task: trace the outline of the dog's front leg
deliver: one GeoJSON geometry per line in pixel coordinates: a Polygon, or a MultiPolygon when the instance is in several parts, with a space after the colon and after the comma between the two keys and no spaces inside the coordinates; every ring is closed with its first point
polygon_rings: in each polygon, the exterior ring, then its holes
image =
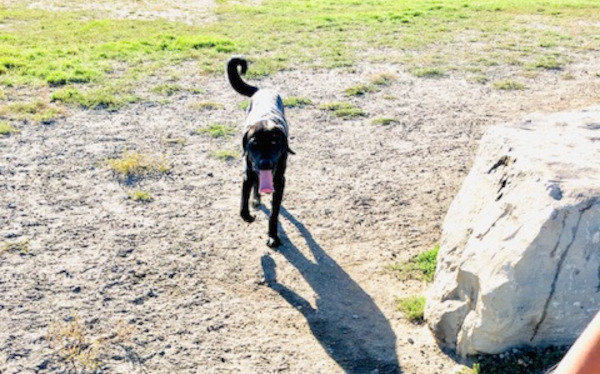
{"type": "Polygon", "coordinates": [[[243,181],[242,188],[241,205],[241,209],[240,213],[243,220],[249,223],[253,222],[255,220],[255,216],[252,216],[249,212],[249,200],[250,192],[253,186],[253,185],[258,182],[254,180],[258,178],[252,170],[252,168],[247,165],[246,170],[243,181]]]}
{"type": "Polygon", "coordinates": [[[277,232],[278,224],[278,218],[279,214],[284,190],[285,186],[285,179],[282,175],[280,178],[275,178],[274,185],[274,190],[272,202],[272,209],[271,214],[269,218],[269,229],[268,233],[269,237],[267,245],[272,248],[280,246],[282,244],[277,232]]]}

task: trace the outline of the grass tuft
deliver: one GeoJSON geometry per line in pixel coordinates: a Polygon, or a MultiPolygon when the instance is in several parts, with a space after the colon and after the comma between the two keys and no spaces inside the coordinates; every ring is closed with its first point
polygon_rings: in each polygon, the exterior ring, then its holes
{"type": "Polygon", "coordinates": [[[289,97],[283,99],[284,106],[288,108],[303,107],[311,105],[313,105],[313,103],[310,99],[302,97],[289,97]]]}
{"type": "Polygon", "coordinates": [[[161,84],[152,88],[151,92],[158,94],[166,96],[171,96],[181,91],[182,91],[182,87],[176,84],[161,84]]]}
{"type": "Polygon", "coordinates": [[[428,68],[419,68],[413,69],[412,68],[411,73],[417,77],[422,78],[443,78],[446,74],[444,70],[440,68],[436,67],[430,67],[428,68]]]}
{"type": "Polygon", "coordinates": [[[436,245],[435,247],[412,258],[406,262],[390,265],[386,268],[401,280],[406,280],[410,279],[419,280],[423,280],[430,283],[434,277],[436,268],[438,251],[440,246],[436,245]]]}
{"type": "Polygon", "coordinates": [[[148,203],[153,201],[154,199],[151,194],[147,191],[143,190],[135,190],[130,192],[129,193],[129,197],[134,201],[144,203],[148,203]]]}
{"type": "Polygon", "coordinates": [[[411,323],[416,324],[422,324],[424,321],[425,297],[421,296],[408,296],[410,297],[400,298],[396,298],[397,306],[397,310],[403,313],[406,319],[408,319],[411,323]]]}
{"type": "Polygon", "coordinates": [[[167,174],[173,167],[165,161],[163,157],[158,157],[136,152],[125,152],[121,158],[107,159],[106,162],[110,169],[116,174],[122,178],[129,181],[141,178],[150,175],[156,175],[167,174]]]}
{"type": "Polygon", "coordinates": [[[0,122],[0,136],[8,136],[18,132],[18,131],[14,126],[7,122],[0,122]]]}
{"type": "Polygon", "coordinates": [[[527,89],[525,85],[519,82],[512,80],[504,80],[500,81],[497,81],[493,82],[493,87],[500,90],[512,91],[515,90],[522,90],[527,89]]]}
{"type": "Polygon", "coordinates": [[[384,117],[379,117],[381,118],[376,118],[371,121],[371,124],[375,126],[384,125],[382,126],[387,126],[397,122],[394,118],[384,117]]]}
{"type": "Polygon", "coordinates": [[[369,93],[377,91],[376,87],[373,86],[368,84],[361,84],[353,86],[352,86],[345,89],[345,94],[348,96],[362,96],[368,93],[369,93]]]}
{"type": "Polygon", "coordinates": [[[30,120],[35,122],[50,123],[59,117],[64,115],[65,113],[63,109],[47,103],[41,100],[37,100],[33,102],[21,102],[13,103],[0,107],[0,115],[4,116],[10,119],[19,120],[30,120]]]}
{"type": "Polygon", "coordinates": [[[534,64],[535,68],[549,70],[561,70],[563,64],[554,57],[552,56],[542,56],[534,64]]]}
{"type": "Polygon", "coordinates": [[[7,241],[1,244],[0,245],[0,255],[6,252],[16,252],[23,255],[29,253],[29,239],[26,238],[19,241],[7,241]]]}
{"type": "Polygon", "coordinates": [[[359,117],[366,116],[366,113],[361,109],[357,107],[350,103],[344,102],[332,102],[319,105],[319,109],[326,111],[331,112],[334,116],[346,119],[354,118],[359,117]]]}
{"type": "Polygon", "coordinates": [[[389,73],[381,73],[376,75],[371,78],[371,83],[377,86],[390,86],[393,82],[397,80],[397,76],[393,74],[389,73]]]}
{"type": "Polygon", "coordinates": [[[196,130],[196,134],[207,134],[214,138],[226,138],[232,136],[236,133],[236,127],[228,124],[214,123],[205,128],[200,128],[196,130]]]}
{"type": "Polygon", "coordinates": [[[220,160],[223,161],[229,162],[240,157],[239,152],[234,150],[215,150],[217,151],[213,151],[211,155],[215,158],[220,160]]]}

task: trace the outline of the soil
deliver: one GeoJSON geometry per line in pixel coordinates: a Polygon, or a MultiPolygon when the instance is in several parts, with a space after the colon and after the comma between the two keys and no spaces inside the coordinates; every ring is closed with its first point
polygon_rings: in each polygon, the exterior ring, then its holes
{"type": "Polygon", "coordinates": [[[151,88],[166,81],[164,77],[153,77],[140,84],[139,92],[148,99],[115,112],[72,110],[69,116],[48,125],[20,123],[18,134],[0,139],[0,243],[21,243],[25,248],[0,252],[0,373],[98,372],[115,373],[450,373],[460,367],[461,360],[439,349],[426,325],[412,325],[395,308],[395,298],[425,293],[427,285],[419,281],[401,281],[384,269],[390,264],[408,259],[438,243],[445,212],[469,170],[482,132],[495,123],[518,119],[531,112],[548,112],[597,104],[600,98],[599,59],[590,57],[557,72],[542,72],[521,91],[503,91],[471,81],[458,74],[436,79],[416,78],[399,66],[362,63],[354,70],[284,71],[259,81],[258,86],[278,89],[284,97],[297,96],[311,99],[315,105],[288,109],[292,149],[298,154],[289,158],[280,232],[284,245],[274,251],[265,245],[269,199],[256,213],[256,222],[247,225],[238,215],[243,164],[241,156],[224,162],[211,155],[218,149],[241,151],[241,124],[237,136],[215,139],[195,131],[212,123],[242,124],[242,99],[228,85],[224,77],[200,76],[193,60],[179,66],[181,86],[203,90],[178,92],[165,103],[151,94],[151,88]],[[127,183],[109,170],[105,159],[121,157],[126,150],[161,156],[173,166],[170,172],[127,183]],[[360,97],[346,97],[343,90],[385,71],[398,77],[391,85],[360,97]],[[350,101],[366,111],[366,117],[338,119],[316,105],[336,101],[350,101]],[[127,193],[134,188],[149,191],[155,200],[149,203],[134,202],[127,193]],[[371,125],[371,121],[384,116],[397,120],[389,125],[371,125]],[[200,110],[196,104],[211,101],[223,107],[200,110]]]}

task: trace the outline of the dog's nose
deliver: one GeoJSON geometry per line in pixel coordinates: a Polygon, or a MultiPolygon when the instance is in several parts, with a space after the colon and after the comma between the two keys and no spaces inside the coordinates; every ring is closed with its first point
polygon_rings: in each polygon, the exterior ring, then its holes
{"type": "Polygon", "coordinates": [[[273,162],[270,160],[266,160],[262,159],[264,160],[260,160],[258,166],[260,170],[268,170],[273,169],[273,162]]]}

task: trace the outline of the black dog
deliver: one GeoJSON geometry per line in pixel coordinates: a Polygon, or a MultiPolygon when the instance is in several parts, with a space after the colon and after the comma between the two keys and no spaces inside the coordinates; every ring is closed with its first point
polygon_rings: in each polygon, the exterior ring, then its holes
{"type": "Polygon", "coordinates": [[[288,125],[285,118],[283,102],[279,94],[273,90],[265,89],[259,89],[244,82],[240,75],[247,71],[247,61],[241,58],[233,58],[228,61],[227,68],[228,80],[235,91],[252,99],[248,108],[243,139],[243,147],[246,160],[246,169],[242,186],[241,209],[241,217],[247,222],[253,222],[255,217],[250,214],[248,206],[250,192],[252,188],[254,197],[253,206],[257,208],[260,204],[260,194],[267,193],[273,193],[271,215],[269,219],[268,239],[267,246],[276,247],[282,244],[277,233],[278,218],[285,185],[285,174],[288,153],[295,154],[288,146],[288,125]]]}

